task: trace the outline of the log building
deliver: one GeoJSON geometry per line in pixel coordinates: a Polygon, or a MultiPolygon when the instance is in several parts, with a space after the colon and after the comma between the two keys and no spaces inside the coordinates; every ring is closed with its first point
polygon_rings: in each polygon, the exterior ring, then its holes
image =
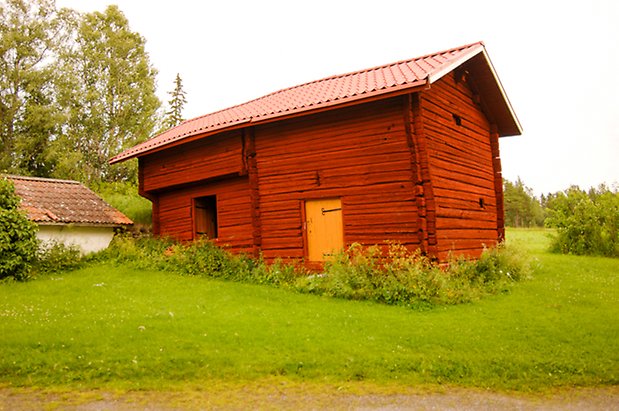
{"type": "Polygon", "coordinates": [[[492,246],[504,237],[502,178],[498,137],[521,134],[521,128],[482,42],[453,49],[291,87],[234,107],[189,120],[112,158],[111,163],[139,158],[139,193],[153,202],[153,232],[187,241],[204,236],[233,250],[271,258],[279,257],[301,259],[311,263],[324,261],[335,251],[356,242],[369,245],[395,241],[442,260],[450,251],[477,257],[485,246],[492,246]]]}

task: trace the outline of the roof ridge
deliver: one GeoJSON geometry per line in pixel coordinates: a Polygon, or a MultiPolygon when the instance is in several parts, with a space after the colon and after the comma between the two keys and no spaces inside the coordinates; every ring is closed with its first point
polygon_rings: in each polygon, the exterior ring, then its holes
{"type": "Polygon", "coordinates": [[[406,88],[411,89],[424,83],[431,83],[442,76],[456,65],[468,60],[472,55],[485,50],[485,46],[482,40],[464,45],[359,70],[332,75],[281,89],[241,103],[186,120],[174,127],[152,136],[148,139],[112,157],[109,161],[113,164],[202,133],[221,131],[231,127],[275,119],[287,115],[299,114],[323,107],[331,107],[346,101],[360,101],[365,97],[392,92],[401,92],[406,88]],[[381,79],[373,78],[373,74],[380,74],[381,79]],[[400,73],[394,75],[394,70],[400,73]]]}
{"type": "Polygon", "coordinates": [[[215,115],[222,112],[231,110],[278,94],[306,86],[312,84],[320,83],[329,80],[343,78],[377,70],[383,68],[394,66],[422,59],[455,51],[458,51],[478,45],[485,47],[483,41],[478,41],[476,42],[436,52],[430,53],[420,56],[403,59],[398,61],[349,72],[336,74],[315,80],[284,88],[238,104],[186,120],[173,128],[166,131],[172,130],[182,125],[187,122],[191,122],[200,119],[215,115]]]}
{"type": "Polygon", "coordinates": [[[383,68],[394,66],[413,61],[427,58],[432,56],[439,55],[468,48],[477,45],[483,45],[483,42],[479,41],[470,44],[424,55],[401,60],[354,71],[333,75],[316,80],[311,81],[300,84],[282,89],[249,101],[244,104],[270,96],[283,92],[306,86],[312,84],[318,83],[329,80],[347,77],[377,70],[383,68]]]}
{"type": "Polygon", "coordinates": [[[6,174],[0,174],[0,176],[11,179],[15,179],[33,181],[43,181],[69,184],[73,184],[84,185],[83,183],[75,180],[69,180],[50,178],[30,176],[25,176],[6,174]]]}
{"type": "Polygon", "coordinates": [[[378,65],[372,67],[349,72],[332,75],[327,77],[286,88],[269,94],[262,97],[269,96],[280,92],[285,91],[328,80],[342,78],[376,70],[383,68],[399,65],[401,64],[423,59],[434,56],[465,49],[477,45],[485,46],[481,40],[473,43],[436,52],[400,60],[386,64],[378,65]]]}

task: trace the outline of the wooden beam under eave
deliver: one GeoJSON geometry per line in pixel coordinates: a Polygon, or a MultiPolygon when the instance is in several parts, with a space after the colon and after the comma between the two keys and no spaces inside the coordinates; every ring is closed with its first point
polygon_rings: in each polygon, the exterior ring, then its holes
{"type": "Polygon", "coordinates": [[[143,160],[140,158],[138,158],[138,194],[143,197],[151,201],[151,217],[152,231],[154,235],[159,235],[160,231],[159,214],[159,199],[157,194],[145,191],[144,188],[144,175],[143,160]]]}
{"type": "Polygon", "coordinates": [[[462,67],[470,72],[467,81],[472,90],[479,95],[480,107],[489,120],[497,126],[498,137],[522,135],[522,127],[495,71],[487,54],[483,52],[468,61],[462,67]]]}
{"type": "Polygon", "coordinates": [[[419,92],[404,96],[404,103],[405,127],[409,148],[411,152],[411,166],[415,191],[415,196],[418,213],[418,233],[421,251],[426,255],[437,256],[436,217],[436,209],[429,167],[426,138],[424,128],[422,100],[419,92]]]}
{"type": "Polygon", "coordinates": [[[262,232],[260,206],[259,176],[256,158],[255,135],[255,127],[248,127],[242,130],[243,136],[243,162],[246,166],[250,193],[252,232],[252,251],[255,258],[260,256],[262,245],[262,232]]]}
{"type": "Polygon", "coordinates": [[[500,242],[504,241],[505,237],[504,201],[503,184],[502,171],[500,159],[499,140],[498,142],[499,136],[498,129],[496,124],[491,124],[490,131],[490,141],[492,156],[494,183],[494,188],[496,200],[497,230],[498,241],[500,242]]]}

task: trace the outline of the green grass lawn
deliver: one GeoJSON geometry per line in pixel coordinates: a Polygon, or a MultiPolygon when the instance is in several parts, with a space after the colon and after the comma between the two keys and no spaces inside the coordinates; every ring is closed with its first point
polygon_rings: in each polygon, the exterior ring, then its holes
{"type": "Polygon", "coordinates": [[[509,230],[508,241],[520,241],[539,261],[540,266],[533,278],[515,285],[510,292],[473,303],[418,312],[406,308],[312,296],[264,286],[240,284],[102,264],[25,283],[0,284],[0,385],[79,388],[162,389],[274,378],[315,383],[336,384],[361,380],[379,384],[446,384],[458,386],[527,391],[566,386],[617,385],[619,378],[619,259],[551,255],[544,252],[546,231],[509,230]]]}

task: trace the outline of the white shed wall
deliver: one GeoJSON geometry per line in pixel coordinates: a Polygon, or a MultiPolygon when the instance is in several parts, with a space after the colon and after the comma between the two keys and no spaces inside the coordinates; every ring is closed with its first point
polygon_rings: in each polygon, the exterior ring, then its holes
{"type": "Polygon", "coordinates": [[[43,243],[48,242],[58,242],[63,243],[68,246],[75,245],[79,247],[82,251],[85,254],[101,250],[107,248],[112,239],[114,232],[113,227],[94,227],[82,226],[60,225],[40,225],[37,236],[43,243]]]}

